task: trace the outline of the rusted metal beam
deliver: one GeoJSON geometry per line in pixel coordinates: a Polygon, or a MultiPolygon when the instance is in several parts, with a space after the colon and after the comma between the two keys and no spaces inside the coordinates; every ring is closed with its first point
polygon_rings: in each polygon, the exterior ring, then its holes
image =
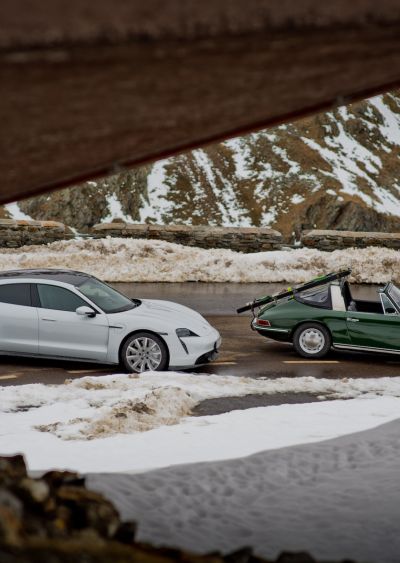
{"type": "Polygon", "coordinates": [[[95,10],[89,0],[42,0],[38,11],[32,9],[33,0],[3,0],[0,16],[5,24],[0,32],[1,133],[0,160],[0,202],[10,201],[112,172],[123,166],[132,166],[225,138],[295,119],[303,115],[374,94],[400,85],[400,5],[392,0],[343,2],[322,3],[316,0],[281,0],[262,3],[254,0],[222,0],[189,2],[147,0],[145,8],[136,0],[112,4],[107,0],[98,0],[95,10]]]}

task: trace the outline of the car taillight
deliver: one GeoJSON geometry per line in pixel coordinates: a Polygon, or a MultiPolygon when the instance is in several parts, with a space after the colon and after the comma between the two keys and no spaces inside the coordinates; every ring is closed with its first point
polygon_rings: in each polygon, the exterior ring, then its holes
{"type": "Polygon", "coordinates": [[[270,321],[262,319],[257,319],[256,324],[260,326],[265,326],[270,327],[271,325],[270,321]]]}

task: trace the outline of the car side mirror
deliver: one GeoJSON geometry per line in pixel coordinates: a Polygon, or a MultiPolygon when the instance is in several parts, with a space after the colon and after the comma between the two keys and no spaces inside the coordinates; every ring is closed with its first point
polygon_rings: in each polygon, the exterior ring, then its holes
{"type": "Polygon", "coordinates": [[[385,312],[387,313],[385,314],[396,314],[396,310],[394,308],[388,307],[390,308],[386,308],[385,312]]]}
{"type": "Polygon", "coordinates": [[[87,306],[81,306],[76,309],[76,314],[83,316],[91,317],[95,317],[96,316],[96,312],[91,308],[87,306]]]}

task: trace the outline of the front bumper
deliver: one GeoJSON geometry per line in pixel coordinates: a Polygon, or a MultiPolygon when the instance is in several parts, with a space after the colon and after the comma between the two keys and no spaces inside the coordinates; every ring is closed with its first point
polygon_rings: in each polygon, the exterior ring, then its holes
{"type": "Polygon", "coordinates": [[[181,347],[183,354],[178,352],[177,354],[173,355],[171,354],[169,369],[188,369],[209,363],[217,358],[222,339],[218,332],[214,328],[208,335],[199,337],[190,337],[184,338],[187,354],[184,350],[182,346],[181,347]]]}

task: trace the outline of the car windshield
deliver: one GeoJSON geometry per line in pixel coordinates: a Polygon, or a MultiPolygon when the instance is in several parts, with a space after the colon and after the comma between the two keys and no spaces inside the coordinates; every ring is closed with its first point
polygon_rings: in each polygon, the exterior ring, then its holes
{"type": "Polygon", "coordinates": [[[389,294],[390,296],[395,303],[399,310],[400,308],[400,289],[397,287],[393,285],[390,287],[389,294]]]}
{"type": "Polygon", "coordinates": [[[106,313],[113,313],[125,311],[135,308],[138,304],[133,302],[128,298],[123,295],[106,284],[93,278],[88,278],[80,285],[77,288],[82,294],[88,298],[106,313]]]}

